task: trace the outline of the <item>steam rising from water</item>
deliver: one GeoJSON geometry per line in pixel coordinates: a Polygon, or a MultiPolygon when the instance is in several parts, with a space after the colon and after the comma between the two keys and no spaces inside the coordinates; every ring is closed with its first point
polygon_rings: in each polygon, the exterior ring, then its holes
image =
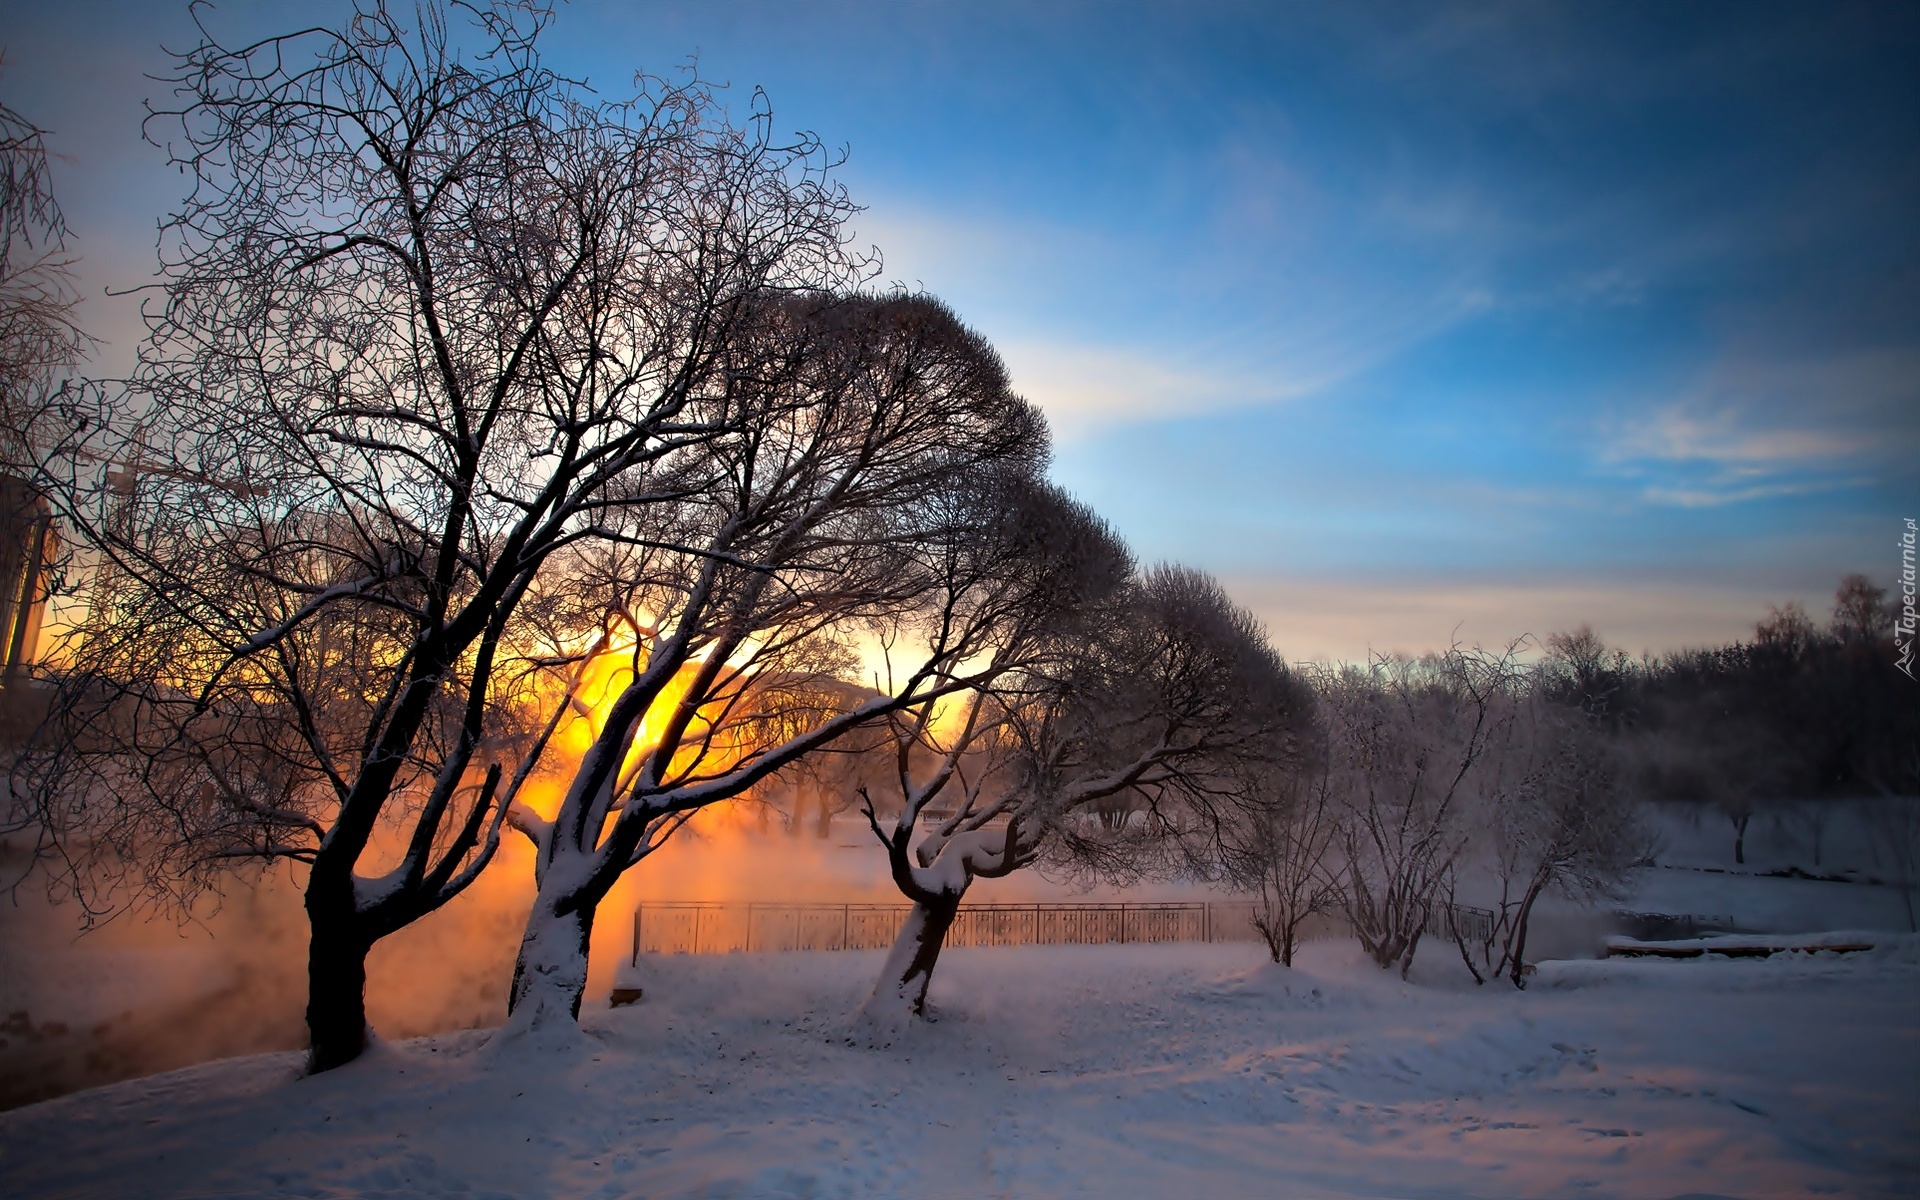
{"type": "MultiPolygon", "coordinates": [[[[235,883],[222,903],[183,925],[168,917],[121,919],[81,936],[73,909],[50,905],[27,887],[0,911],[0,1108],[220,1057],[303,1047],[307,930],[298,877],[280,869],[251,887],[235,883]]],[[[636,903],[662,900],[900,902],[881,851],[860,816],[842,813],[821,837],[812,816],[797,823],[758,804],[736,804],[705,811],[617,885],[597,914],[587,1003],[603,1003],[616,965],[631,951],[632,914],[636,903]]],[[[511,834],[495,862],[470,889],[441,910],[375,945],[368,962],[367,1010],[375,1031],[391,1040],[502,1021],[515,957],[533,895],[531,847],[511,834]]],[[[982,881],[968,897],[976,902],[1084,898],[1027,871],[1005,880],[982,881]]],[[[1130,892],[1128,899],[1160,899],[1156,890],[1130,892]]]]}

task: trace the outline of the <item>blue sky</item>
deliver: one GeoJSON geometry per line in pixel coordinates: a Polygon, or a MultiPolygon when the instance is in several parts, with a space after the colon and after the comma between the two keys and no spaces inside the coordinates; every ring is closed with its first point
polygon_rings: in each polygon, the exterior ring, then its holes
{"type": "MultiPolygon", "coordinates": [[[[1891,578],[1900,519],[1920,513],[1920,78],[1920,7],[1738,4],[1592,5],[624,4],[577,2],[562,9],[548,48],[554,65],[618,94],[635,68],[667,72],[692,58],[744,108],[754,85],[769,92],[778,123],[846,147],[860,237],[884,252],[884,277],[937,292],[993,341],[1056,426],[1055,476],[1112,520],[1145,559],[1181,559],[1219,572],[1291,657],[1341,656],[1539,633],[1585,621],[1634,651],[1729,638],[1790,597],[1821,611],[1843,572],[1891,578]]],[[[152,224],[179,186],[137,142],[138,103],[165,62],[155,46],[188,41],[184,6],[73,2],[10,17],[0,97],[56,133],[61,184],[93,285],[135,282],[149,269],[152,224]]],[[[248,35],[308,23],[332,7],[228,3],[207,16],[211,26],[248,35]]],[[[135,337],[126,306],[96,296],[92,316],[121,353],[135,337]]]]}

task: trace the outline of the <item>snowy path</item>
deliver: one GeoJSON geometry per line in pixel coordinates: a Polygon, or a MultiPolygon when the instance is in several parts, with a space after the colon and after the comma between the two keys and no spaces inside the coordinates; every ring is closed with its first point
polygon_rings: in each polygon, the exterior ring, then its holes
{"type": "Polygon", "coordinates": [[[1060,1197],[1894,1195],[1920,1188],[1920,968],[1914,951],[1783,962],[1553,963],[1534,990],[1469,990],[1437,953],[1409,986],[1360,963],[1348,945],[1313,944],[1296,972],[1264,966],[1250,946],[1063,947],[949,952],[933,987],[942,1020],[885,1051],[848,1044],[845,1017],[878,970],[878,953],[661,959],[645,968],[646,1002],[591,1018],[592,1043],[574,1054],[494,1053],[473,1033],[409,1042],[331,1076],[298,1080],[292,1055],[210,1064],[0,1114],[0,1191],[21,1196],[233,1196],[1060,1197]]]}

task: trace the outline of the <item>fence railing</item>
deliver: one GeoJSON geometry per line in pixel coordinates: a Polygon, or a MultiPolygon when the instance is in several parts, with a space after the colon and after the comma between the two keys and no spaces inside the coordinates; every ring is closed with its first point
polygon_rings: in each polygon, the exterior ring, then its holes
{"type": "MultiPolygon", "coordinates": [[[[884,949],[892,944],[912,907],[906,904],[837,904],[762,902],[648,902],[635,908],[631,957],[637,962],[639,954],[705,954],[764,951],[884,949]]],[[[1208,902],[1108,903],[962,904],[945,941],[949,947],[985,947],[1042,944],[1117,944],[1186,941],[1216,942],[1261,940],[1253,921],[1254,901],[1212,901],[1208,902]]],[[[1345,936],[1351,931],[1340,917],[1328,913],[1311,919],[1301,932],[1304,941],[1345,936]]],[[[1491,913],[1456,905],[1453,917],[1471,937],[1478,922],[1491,920],[1491,913]]],[[[1430,933],[1449,937],[1445,911],[1436,911],[1429,923],[1430,933]]]]}
{"type": "MultiPolygon", "coordinates": [[[[640,905],[635,911],[633,953],[723,953],[748,951],[873,949],[890,947],[912,907],[906,904],[821,904],[698,902],[657,902],[640,905]]],[[[947,946],[970,947],[1040,944],[1093,944],[1257,939],[1250,902],[1192,902],[1184,903],[1072,904],[963,904],[946,939],[947,946]]]]}
{"type": "Polygon", "coordinates": [[[1494,913],[1489,910],[1467,906],[1436,903],[1429,910],[1427,930],[1430,934],[1452,939],[1456,932],[1462,939],[1471,943],[1486,943],[1494,938],[1494,913]]]}

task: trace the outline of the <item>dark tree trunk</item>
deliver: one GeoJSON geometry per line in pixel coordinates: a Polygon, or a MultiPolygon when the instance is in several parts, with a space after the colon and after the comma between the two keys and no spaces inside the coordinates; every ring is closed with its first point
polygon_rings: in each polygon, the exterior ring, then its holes
{"type": "Polygon", "coordinates": [[[1530,920],[1531,908],[1544,885],[1544,881],[1536,879],[1530,887],[1521,905],[1516,921],[1513,949],[1511,955],[1511,980],[1516,987],[1524,990],[1524,956],[1530,920]]]}
{"type": "Polygon", "coordinates": [[[343,913],[315,903],[311,890],[307,898],[310,919],[309,994],[306,1015],[310,1038],[309,1070],[316,1073],[339,1067],[359,1057],[366,1048],[368,1036],[364,996],[366,971],[365,962],[370,944],[356,926],[358,922],[350,911],[343,913]]]}

